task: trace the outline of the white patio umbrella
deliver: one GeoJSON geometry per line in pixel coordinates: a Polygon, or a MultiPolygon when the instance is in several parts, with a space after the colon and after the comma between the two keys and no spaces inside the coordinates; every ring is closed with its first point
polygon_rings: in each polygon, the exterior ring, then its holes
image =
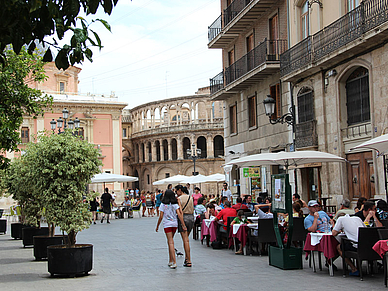
{"type": "Polygon", "coordinates": [[[171,184],[180,183],[182,179],[184,179],[188,177],[184,175],[176,175],[174,176],[173,176],[163,179],[153,182],[153,185],[162,185],[171,184]]]}
{"type": "Polygon", "coordinates": [[[109,183],[118,182],[118,183],[133,182],[138,181],[138,178],[136,177],[122,175],[106,173],[99,173],[101,174],[96,174],[95,176],[91,178],[91,183],[109,183]]]}
{"type": "Polygon", "coordinates": [[[199,181],[201,181],[205,178],[207,177],[205,176],[200,174],[195,176],[190,176],[185,178],[180,181],[180,183],[184,183],[197,184],[202,183],[199,181]]]}
{"type": "Polygon", "coordinates": [[[218,174],[213,174],[208,176],[204,176],[202,181],[201,179],[199,182],[199,183],[203,183],[220,182],[224,182],[226,179],[224,174],[216,173],[218,174]]]}
{"type": "Polygon", "coordinates": [[[264,153],[246,156],[241,158],[230,161],[225,165],[237,165],[241,167],[257,166],[264,165],[283,165],[288,169],[289,166],[297,166],[308,163],[323,162],[345,162],[345,159],[335,155],[329,153],[317,151],[302,151],[286,152],[282,152],[274,153],[264,153]]]}
{"type": "Polygon", "coordinates": [[[373,138],[350,149],[350,151],[356,150],[359,149],[371,149],[376,150],[379,152],[379,156],[385,154],[388,150],[388,134],[386,134],[375,138],[373,138]]]}

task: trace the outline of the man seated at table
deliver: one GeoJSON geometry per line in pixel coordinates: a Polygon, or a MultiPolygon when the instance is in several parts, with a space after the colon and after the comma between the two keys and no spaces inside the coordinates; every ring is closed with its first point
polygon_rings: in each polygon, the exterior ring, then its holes
{"type": "MultiPolygon", "coordinates": [[[[349,216],[349,214],[340,213],[336,223],[332,231],[332,236],[336,236],[342,231],[344,232],[347,238],[355,242],[358,242],[358,233],[359,233],[358,229],[361,227],[366,227],[362,221],[359,217],[355,216],[349,216]]],[[[359,272],[352,262],[346,257],[345,261],[350,267],[352,271],[348,275],[355,276],[359,276],[359,272]]],[[[344,249],[347,251],[357,251],[357,243],[352,243],[348,241],[345,241],[344,249]]],[[[342,256],[341,244],[336,246],[338,253],[342,256]]]]}
{"type": "Polygon", "coordinates": [[[227,218],[230,217],[235,217],[237,216],[237,212],[235,209],[231,208],[231,203],[227,200],[226,202],[225,200],[224,206],[225,208],[221,210],[218,214],[215,219],[215,221],[223,220],[223,226],[220,227],[220,232],[222,232],[226,233],[227,231],[227,218]]]}
{"type": "Polygon", "coordinates": [[[128,212],[128,218],[133,218],[132,214],[132,210],[131,205],[132,207],[131,201],[128,196],[125,196],[125,200],[122,203],[123,207],[124,206],[120,212],[120,218],[124,218],[124,212],[128,212]]]}
{"type": "Polygon", "coordinates": [[[132,210],[140,210],[141,204],[141,200],[140,196],[138,196],[136,197],[136,201],[133,205],[132,203],[132,210]]]}
{"type": "Polygon", "coordinates": [[[335,223],[339,217],[346,214],[352,215],[356,213],[355,212],[353,209],[350,209],[350,205],[351,203],[349,199],[344,199],[341,204],[340,210],[338,210],[334,218],[333,219],[335,223]]]}
{"type": "Polygon", "coordinates": [[[319,203],[315,200],[311,200],[308,202],[309,214],[305,219],[304,222],[304,226],[307,231],[312,232],[325,232],[325,227],[329,227],[330,223],[330,217],[323,211],[318,211],[319,207],[319,203]]]}
{"type": "Polygon", "coordinates": [[[355,213],[355,216],[359,217],[363,221],[366,226],[370,226],[381,227],[383,226],[381,222],[379,220],[376,215],[376,207],[373,201],[366,201],[362,210],[355,213]]]}
{"type": "Polygon", "coordinates": [[[236,200],[236,204],[235,204],[231,207],[236,210],[243,209],[248,209],[247,205],[242,204],[242,198],[240,197],[239,196],[236,200]]]}
{"type": "Polygon", "coordinates": [[[255,206],[256,204],[257,206],[257,203],[253,203],[252,200],[252,196],[250,195],[246,195],[245,197],[245,201],[242,203],[247,206],[250,211],[254,212],[255,206]]]}

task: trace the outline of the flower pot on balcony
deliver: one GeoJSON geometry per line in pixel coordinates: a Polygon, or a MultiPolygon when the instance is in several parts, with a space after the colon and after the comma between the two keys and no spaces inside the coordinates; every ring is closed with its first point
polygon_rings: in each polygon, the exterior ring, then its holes
{"type": "Polygon", "coordinates": [[[0,219],[0,233],[4,233],[5,235],[7,228],[7,220],[3,219],[0,219]]]}
{"type": "Polygon", "coordinates": [[[22,233],[23,245],[24,247],[29,246],[33,246],[33,237],[36,236],[40,236],[47,235],[49,234],[49,230],[48,227],[43,227],[39,228],[33,227],[26,227],[22,229],[22,233]]]}
{"type": "Polygon", "coordinates": [[[89,244],[76,244],[74,248],[69,248],[64,245],[60,245],[50,246],[47,247],[48,261],[48,271],[52,276],[57,275],[67,275],[71,277],[82,274],[82,275],[86,275],[92,270],[93,256],[93,245],[89,244]]]}
{"type": "Polygon", "coordinates": [[[53,245],[60,245],[64,244],[64,240],[68,237],[66,236],[60,235],[56,235],[51,237],[49,236],[33,236],[34,254],[35,260],[39,261],[40,260],[47,259],[47,247],[53,245]]]}

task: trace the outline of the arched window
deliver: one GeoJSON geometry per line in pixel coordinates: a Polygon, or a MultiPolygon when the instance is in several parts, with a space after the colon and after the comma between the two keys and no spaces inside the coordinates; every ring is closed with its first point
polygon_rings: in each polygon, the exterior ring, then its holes
{"type": "Polygon", "coordinates": [[[165,141],[164,139],[162,143],[163,147],[163,158],[166,162],[169,158],[168,153],[169,152],[168,149],[168,142],[165,138],[165,141]]]}
{"type": "Polygon", "coordinates": [[[308,37],[310,33],[309,28],[309,1],[306,1],[302,4],[301,9],[300,19],[301,31],[301,38],[304,39],[308,37]]]}
{"type": "Polygon", "coordinates": [[[200,158],[206,158],[207,156],[207,149],[206,138],[202,136],[200,136],[199,138],[198,136],[197,143],[197,149],[201,149],[201,153],[200,158]]]}
{"type": "Polygon", "coordinates": [[[367,69],[363,67],[359,67],[352,73],[346,81],[346,94],[347,116],[347,122],[348,126],[350,126],[359,123],[366,122],[370,121],[370,111],[369,88],[369,74],[367,69]]]}
{"type": "Polygon", "coordinates": [[[156,153],[156,160],[159,161],[161,160],[161,155],[160,144],[159,140],[157,140],[155,141],[156,153]]]}
{"type": "Polygon", "coordinates": [[[214,149],[214,157],[223,157],[224,155],[224,140],[222,136],[218,135],[214,137],[214,143],[213,141],[214,149]]]}
{"type": "Polygon", "coordinates": [[[303,87],[298,93],[297,99],[298,115],[298,123],[301,123],[310,121],[314,120],[314,108],[313,91],[309,88],[303,87]]]}
{"type": "Polygon", "coordinates": [[[182,144],[183,150],[183,157],[184,159],[188,159],[187,150],[187,149],[191,149],[190,140],[188,137],[184,137],[186,138],[183,138],[182,144]]]}
{"type": "Polygon", "coordinates": [[[177,155],[177,141],[176,139],[172,139],[171,143],[172,151],[172,160],[177,160],[178,156],[177,155]]]}

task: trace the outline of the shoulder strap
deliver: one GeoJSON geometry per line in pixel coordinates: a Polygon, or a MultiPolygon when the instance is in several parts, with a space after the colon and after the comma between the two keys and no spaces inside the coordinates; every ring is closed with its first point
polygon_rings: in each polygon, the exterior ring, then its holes
{"type": "Polygon", "coordinates": [[[182,213],[184,211],[190,200],[190,195],[188,195],[188,198],[185,205],[182,209],[182,213]]]}

